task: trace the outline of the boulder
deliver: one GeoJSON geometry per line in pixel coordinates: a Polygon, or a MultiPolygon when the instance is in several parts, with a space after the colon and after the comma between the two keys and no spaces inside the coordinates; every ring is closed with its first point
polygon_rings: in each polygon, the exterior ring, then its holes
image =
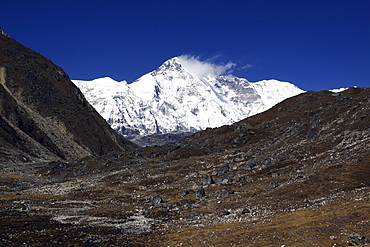
{"type": "Polygon", "coordinates": [[[157,206],[162,203],[163,203],[163,199],[157,194],[153,194],[152,197],[151,202],[151,206],[157,206]]]}
{"type": "Polygon", "coordinates": [[[205,195],[205,191],[203,187],[200,187],[196,189],[196,193],[195,191],[197,197],[204,197],[205,195]]]}
{"type": "Polygon", "coordinates": [[[250,212],[251,211],[247,208],[244,208],[241,213],[242,214],[249,214],[250,212]]]}
{"type": "Polygon", "coordinates": [[[206,186],[213,184],[215,184],[215,182],[212,177],[213,176],[209,176],[203,180],[203,185],[206,186]]]}

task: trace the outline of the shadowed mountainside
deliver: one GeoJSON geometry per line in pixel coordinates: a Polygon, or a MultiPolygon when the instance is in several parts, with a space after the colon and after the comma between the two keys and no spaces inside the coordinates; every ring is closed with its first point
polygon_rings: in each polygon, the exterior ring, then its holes
{"type": "Polygon", "coordinates": [[[0,163],[40,161],[63,159],[74,159],[92,155],[102,155],[107,153],[131,149],[136,146],[115,133],[89,104],[76,86],[72,83],[67,75],[63,70],[41,55],[23,46],[8,36],[1,34],[0,41],[0,163]]]}

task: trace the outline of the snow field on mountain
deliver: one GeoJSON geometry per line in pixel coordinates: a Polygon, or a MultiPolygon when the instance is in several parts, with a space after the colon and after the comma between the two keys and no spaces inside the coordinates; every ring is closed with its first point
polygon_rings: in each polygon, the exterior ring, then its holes
{"type": "Polygon", "coordinates": [[[219,76],[234,65],[230,63],[223,66],[216,66],[184,57],[175,57],[166,61],[156,70],[144,75],[129,85],[126,81],[117,82],[108,77],[97,79],[90,81],[73,80],[91,104],[113,128],[128,138],[133,138],[138,135],[163,134],[174,132],[194,132],[210,127],[217,127],[235,122],[268,109],[282,100],[304,92],[293,84],[276,80],[267,80],[251,83],[245,79],[232,76],[219,76]]]}

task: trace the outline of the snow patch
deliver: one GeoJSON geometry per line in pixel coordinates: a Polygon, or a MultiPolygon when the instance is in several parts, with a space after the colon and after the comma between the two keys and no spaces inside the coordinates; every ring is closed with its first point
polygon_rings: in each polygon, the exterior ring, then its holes
{"type": "Polygon", "coordinates": [[[348,89],[349,88],[341,88],[337,89],[333,89],[328,91],[335,93],[339,93],[344,91],[348,89]]]}

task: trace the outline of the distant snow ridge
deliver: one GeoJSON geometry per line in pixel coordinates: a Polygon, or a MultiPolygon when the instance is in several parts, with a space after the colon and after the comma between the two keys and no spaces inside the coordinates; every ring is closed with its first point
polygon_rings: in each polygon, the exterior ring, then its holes
{"type": "Polygon", "coordinates": [[[164,134],[176,132],[195,132],[209,127],[213,128],[233,123],[266,110],[285,99],[304,92],[293,84],[274,80],[265,80],[253,83],[249,82],[245,79],[232,76],[219,76],[235,65],[229,63],[224,66],[214,66],[208,63],[201,62],[197,65],[194,58],[182,56],[170,59],[164,63],[156,70],[146,74],[130,84],[125,81],[118,82],[108,77],[87,81],[75,80],[73,81],[80,89],[91,104],[114,129],[130,139],[140,136],[155,134],[164,134]]]}
{"type": "Polygon", "coordinates": [[[339,93],[344,91],[348,89],[349,88],[341,88],[337,89],[332,89],[328,91],[335,93],[339,93]]]}

